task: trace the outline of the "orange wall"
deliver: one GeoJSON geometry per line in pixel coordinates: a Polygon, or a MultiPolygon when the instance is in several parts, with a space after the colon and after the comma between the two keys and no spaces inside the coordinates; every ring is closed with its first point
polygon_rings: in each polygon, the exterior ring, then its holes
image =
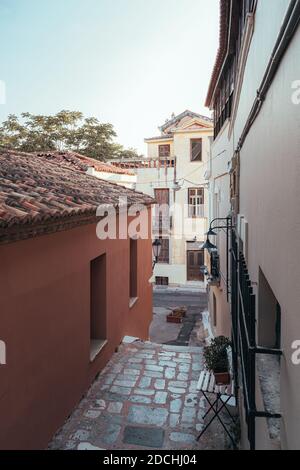
{"type": "Polygon", "coordinates": [[[96,238],[96,225],[92,224],[63,232],[18,242],[0,247],[0,337],[7,345],[7,365],[0,367],[0,449],[36,449],[45,447],[56,430],[60,427],[84,394],[98,372],[104,367],[125,335],[131,335],[148,340],[148,330],[152,317],[152,287],[150,283],[152,256],[151,238],[138,241],[138,293],[139,299],[133,308],[129,310],[129,240],[101,241],[96,238]],[[107,335],[108,343],[94,362],[90,364],[89,358],[90,316],[90,261],[106,252],[107,259],[107,335]]]}

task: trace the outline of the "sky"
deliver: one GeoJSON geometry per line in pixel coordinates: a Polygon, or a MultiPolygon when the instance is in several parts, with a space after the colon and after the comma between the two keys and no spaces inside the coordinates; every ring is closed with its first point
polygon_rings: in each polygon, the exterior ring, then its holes
{"type": "Polygon", "coordinates": [[[219,0],[0,0],[0,81],[5,81],[6,97],[5,104],[0,104],[0,123],[11,113],[28,112],[38,114],[53,114],[63,109],[81,111],[87,116],[95,116],[102,122],[109,122],[113,124],[118,135],[117,142],[127,147],[133,147],[146,154],[144,138],[159,135],[158,126],[162,125],[173,113],[178,114],[187,109],[210,116],[210,112],[204,105],[206,94],[218,47],[219,21],[219,0]]]}

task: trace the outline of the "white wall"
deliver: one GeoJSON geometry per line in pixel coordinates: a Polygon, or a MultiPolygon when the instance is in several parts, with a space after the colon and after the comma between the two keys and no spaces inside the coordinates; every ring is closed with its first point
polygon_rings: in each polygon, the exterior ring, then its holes
{"type": "MultiPolygon", "coordinates": [[[[258,297],[259,268],[261,268],[282,309],[282,346],[285,354],[281,362],[281,411],[283,413],[281,446],[285,449],[300,449],[299,423],[300,419],[300,366],[293,365],[291,359],[293,341],[300,339],[300,290],[299,286],[300,270],[299,256],[300,250],[300,226],[299,222],[300,208],[300,106],[292,103],[292,83],[300,78],[300,32],[299,27],[281,64],[258,117],[251,129],[240,154],[240,214],[248,224],[248,267],[254,290],[258,297]]],[[[211,180],[212,194],[217,186],[223,188],[225,196],[229,184],[228,177],[219,175],[226,169],[226,163],[232,156],[255,98],[289,4],[289,0],[259,0],[255,18],[253,38],[250,46],[239,104],[233,131],[229,139],[226,127],[214,143],[212,151],[213,163],[213,176],[211,180]],[[223,156],[217,157],[224,150],[223,156]]],[[[257,447],[266,449],[274,444],[268,439],[266,419],[257,419],[257,447]]],[[[227,211],[226,204],[221,204],[217,210],[225,216],[227,211]]],[[[260,406],[262,406],[260,386],[258,382],[257,391],[260,406]]],[[[224,304],[224,293],[220,292],[220,305],[224,304]]]]}

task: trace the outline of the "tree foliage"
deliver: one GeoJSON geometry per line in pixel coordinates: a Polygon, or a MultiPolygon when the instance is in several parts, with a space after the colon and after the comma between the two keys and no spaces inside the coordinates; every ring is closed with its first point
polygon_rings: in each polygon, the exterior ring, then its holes
{"type": "Polygon", "coordinates": [[[0,145],[9,149],[15,149],[26,152],[44,152],[57,150],[62,151],[70,150],[83,154],[102,161],[117,158],[134,158],[139,156],[134,149],[125,149],[114,141],[116,134],[112,124],[99,122],[97,118],[85,118],[81,112],[63,110],[55,115],[51,116],[36,115],[28,113],[22,113],[19,119],[18,115],[10,114],[0,127],[0,145]]]}

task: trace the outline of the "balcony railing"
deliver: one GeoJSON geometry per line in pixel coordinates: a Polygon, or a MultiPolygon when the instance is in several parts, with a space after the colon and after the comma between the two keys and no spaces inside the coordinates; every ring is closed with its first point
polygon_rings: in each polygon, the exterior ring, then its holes
{"type": "MultiPolygon", "coordinates": [[[[233,361],[233,367],[235,378],[235,384],[239,385],[239,376],[241,380],[246,420],[248,427],[248,437],[251,450],[255,450],[256,444],[256,418],[266,418],[281,419],[281,414],[270,413],[267,411],[258,411],[256,404],[256,357],[258,354],[282,356],[282,351],[278,349],[262,348],[257,346],[256,341],[256,303],[252,285],[247,268],[246,262],[243,255],[239,250],[237,236],[233,230],[232,236],[231,259],[231,301],[232,323],[233,361]]],[[[238,388],[236,392],[238,397],[238,388]]]]}
{"type": "Polygon", "coordinates": [[[149,169],[158,168],[156,169],[165,168],[175,168],[175,157],[166,157],[158,159],[148,159],[132,160],[112,161],[113,165],[123,169],[149,169]]]}

